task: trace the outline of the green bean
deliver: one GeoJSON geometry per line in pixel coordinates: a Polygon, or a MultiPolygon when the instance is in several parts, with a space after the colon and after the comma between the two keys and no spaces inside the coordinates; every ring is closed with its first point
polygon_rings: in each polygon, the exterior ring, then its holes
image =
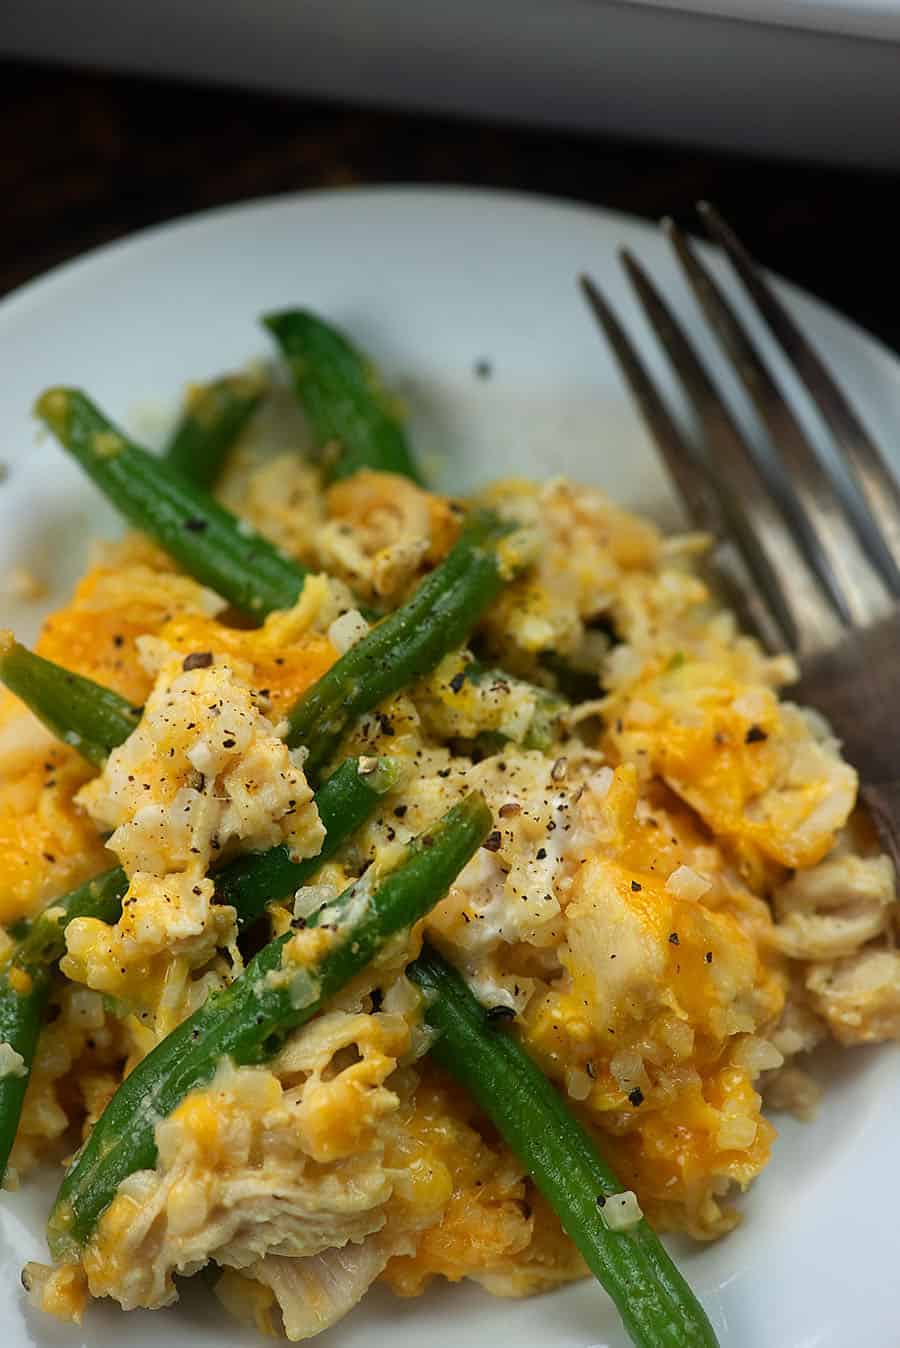
{"type": "Polygon", "coordinates": [[[511,528],[489,512],[474,513],[448,557],[420,585],[408,601],[377,624],[304,693],[288,714],[288,745],[305,745],[309,751],[303,768],[314,780],[333,756],[346,732],[357,718],[434,667],[440,659],[462,642],[504,583],[508,577],[497,547],[511,528]]]}
{"type": "Polygon", "coordinates": [[[350,758],[345,760],[317,791],[314,798],[326,835],[319,853],[314,857],[297,862],[291,860],[289,849],[283,845],[258,853],[238,857],[213,875],[216,902],[233,905],[237,911],[239,928],[243,929],[261,916],[269,903],[286,898],[309,881],[312,876],[362,824],[383,796],[399,784],[404,769],[401,760],[386,757],[369,760],[350,758]]]}
{"type": "Polygon", "coordinates": [[[164,451],[164,460],[196,485],[211,490],[231,448],[261,402],[268,383],[260,373],[243,372],[223,376],[209,383],[191,388],[181,417],[164,451]]]}
{"type": "MultiPolygon", "coordinates": [[[[385,619],[351,649],[299,700],[290,714],[289,744],[305,743],[310,751],[304,767],[314,781],[334,754],[343,735],[357,717],[429,669],[460,641],[505,581],[504,570],[496,548],[509,529],[490,514],[476,514],[447,558],[421,585],[411,600],[385,619]]],[[[33,1010],[16,1002],[23,1027],[19,1039],[27,1046],[24,1028],[33,1010]]],[[[21,1094],[15,1078],[7,1091],[11,1099],[18,1096],[21,1108],[21,1094]]],[[[0,1115],[5,1094],[0,1088],[0,1115]]]]}
{"type": "Polygon", "coordinates": [[[9,1072],[0,1079],[0,1181],[6,1175],[8,1159],[14,1143],[51,984],[51,970],[41,969],[32,974],[20,972],[20,991],[16,991],[5,976],[0,976],[0,1040],[8,1045],[22,1057],[22,1068],[16,1073],[9,1072]]]}
{"type": "MultiPolygon", "coordinates": [[[[304,766],[308,776],[317,780],[353,721],[383,700],[433,668],[451,650],[459,645],[506,581],[515,558],[501,559],[497,548],[512,528],[484,510],[473,514],[449,555],[420,585],[408,601],[379,622],[304,693],[288,713],[288,745],[305,745],[309,753],[304,766]]],[[[63,710],[55,698],[70,677],[85,694],[85,715],[89,720],[91,688],[105,708],[126,706],[114,693],[55,667],[18,647],[18,660],[22,670],[16,691],[55,728],[64,727],[63,710]],[[40,668],[49,693],[32,703],[27,693],[25,671],[40,668]]],[[[82,735],[79,727],[68,726],[68,733],[82,735]]],[[[5,678],[0,654],[0,678],[5,678]]],[[[96,762],[99,741],[91,758],[96,762]]]]}
{"type": "MultiPolygon", "coordinates": [[[[114,503],[139,527],[145,528],[191,573],[240,606],[259,615],[274,607],[287,607],[298,597],[304,572],[207,497],[157,459],[126,440],[80,392],[53,388],[40,397],[36,410],[114,503]]],[[[355,719],[433,667],[446,654],[461,643],[513,571],[512,560],[502,563],[496,547],[512,529],[487,510],[474,513],[453,549],[406,603],[382,620],[303,695],[289,714],[288,744],[307,746],[306,773],[318,776],[355,719]]]]}
{"type": "Polygon", "coordinates": [[[9,632],[0,632],[0,680],[19,697],[53,734],[76,749],[93,764],[100,766],[113,748],[120,744],[132,733],[139,721],[141,710],[108,688],[41,657],[19,644],[9,632]]]}
{"type": "Polygon", "coordinates": [[[404,475],[417,483],[422,480],[411,453],[394,400],[386,393],[372,364],[340,332],[309,311],[289,310],[264,316],[263,322],[277,341],[292,376],[295,392],[313,428],[325,472],[329,478],[344,478],[364,468],[404,475]]]}
{"type": "Polygon", "coordinates": [[[533,1178],[587,1264],[612,1298],[634,1343],[642,1348],[715,1348],[717,1340],[707,1316],[645,1219],[629,1230],[608,1229],[602,1215],[605,1202],[623,1189],[620,1183],[598,1155],[586,1131],[569,1112],[562,1099],[512,1035],[493,1024],[457,972],[428,946],[407,972],[425,993],[426,1020],[438,1035],[430,1050],[431,1056],[467,1089],[533,1178]]]}
{"type": "Polygon", "coordinates": [[[45,391],[36,404],[36,413],[131,524],[152,536],[189,574],[250,615],[260,618],[272,610],[289,608],[297,601],[308,573],[304,567],[286,557],[275,546],[165,462],[133,443],[79,390],[56,387],[45,391]]]}
{"type": "Polygon", "coordinates": [[[296,934],[291,930],[265,947],[228,988],[210,995],[205,1003],[142,1060],[118,1089],[65,1176],[48,1223],[49,1242],[56,1258],[73,1257],[90,1237],[122,1180],[137,1170],[152,1168],[156,1160],[155,1127],[192,1091],[207,1084],[225,1057],[238,1065],[258,1064],[272,1058],[292,1030],[306,1022],[378,953],[392,936],[408,929],[437,903],[491,829],[491,815],[482,797],[473,792],[406,848],[398,867],[374,883],[367,875],[347,888],[342,895],[306,921],[307,926],[321,926],[334,934],[330,946],[314,965],[291,962],[291,944],[296,934]]]}
{"type": "MultiPolygon", "coordinates": [[[[42,1020],[52,987],[51,970],[65,951],[65,929],[75,917],[93,917],[111,925],[118,920],[129,879],[119,866],[90,880],[51,903],[24,929],[0,969],[0,1041],[8,1043],[23,1057],[23,1074],[0,1078],[0,1177],[4,1172],[15,1137],[42,1020]]],[[[315,802],[326,834],[319,854],[296,863],[285,846],[239,857],[214,874],[214,901],[235,906],[239,931],[261,918],[268,904],[285,899],[308,880],[361,825],[383,795],[397,785],[402,771],[397,760],[382,758],[361,767],[360,759],[347,759],[316,793],[315,802]]]]}
{"type": "Polygon", "coordinates": [[[53,984],[53,967],[65,950],[64,930],[70,921],[79,916],[97,917],[106,922],[115,922],[121,911],[121,901],[129,884],[124,872],[117,867],[94,878],[52,902],[26,926],[0,966],[0,1037],[20,1055],[23,1061],[20,1073],[0,1078],[0,1178],[4,1175],[15,1138],[41,1028],[53,984]]]}

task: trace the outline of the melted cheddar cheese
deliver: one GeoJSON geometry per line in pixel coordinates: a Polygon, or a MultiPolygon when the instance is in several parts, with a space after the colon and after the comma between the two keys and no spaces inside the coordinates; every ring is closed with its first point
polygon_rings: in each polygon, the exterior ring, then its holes
{"type": "MultiPolygon", "coordinates": [[[[821,719],[778,697],[794,670],[739,634],[697,569],[702,538],[669,538],[591,489],[516,481],[495,484],[479,498],[524,528],[529,562],[484,615],[473,640],[509,673],[483,685],[466,681],[471,654],[454,651],[433,673],[360,719],[341,752],[395,755],[409,770],[316,879],[323,896],[393,862],[405,843],[474,786],[486,795],[496,829],[426,920],[396,943],[261,1067],[220,1063],[215,1077],[156,1124],[157,1164],[124,1180],[78,1264],[27,1271],[33,1301],[59,1317],[79,1319],[89,1296],[112,1296],[124,1307],[165,1305],[177,1297],[177,1279],[215,1263],[222,1303],[256,1328],[300,1340],[336,1322],[378,1278],[403,1297],[420,1294],[434,1277],[476,1280],[495,1295],[524,1296],[585,1275],[580,1257],[508,1148],[463,1093],[430,1063],[420,997],[403,973],[428,933],[557,1085],[653,1224],[707,1241],[728,1231],[740,1217],[732,1198],[763,1171],[776,1138],[762,1092],[805,1109],[812,1094],[794,1058],[830,1035],[846,1044],[900,1036],[900,958],[893,946],[894,872],[856,808],[857,779],[821,719]],[[561,713],[555,680],[561,662],[593,692],[561,713]],[[528,736],[540,715],[541,748],[528,736]]],[[[297,604],[252,629],[137,536],[105,550],[39,639],[38,651],[145,707],[139,726],[98,773],[41,729],[9,694],[0,698],[0,918],[7,926],[118,859],[130,878],[120,922],[72,921],[52,1021],[40,1042],[14,1159],[18,1171],[86,1135],[123,1076],[166,1033],[243,968],[232,909],[215,904],[209,870],[221,856],[285,843],[297,857],[316,856],[323,836],[302,763],[280,740],[285,712],[365,629],[358,602],[394,607],[446,553],[459,532],[461,505],[389,475],[366,472],[326,488],[312,465],[285,454],[235,460],[222,496],[286,551],[314,569],[297,604]]],[[[319,928],[295,931],[284,958],[289,977],[313,966],[332,938],[319,928]]],[[[291,929],[291,900],[270,909],[272,932],[291,929]]]]}

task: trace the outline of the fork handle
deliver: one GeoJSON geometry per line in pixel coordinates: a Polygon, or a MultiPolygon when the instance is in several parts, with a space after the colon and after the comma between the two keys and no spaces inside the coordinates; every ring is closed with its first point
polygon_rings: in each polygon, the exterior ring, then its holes
{"type": "Polygon", "coordinates": [[[860,788],[860,795],[870,812],[879,834],[882,844],[891,857],[896,870],[900,875],[900,778],[892,781],[875,785],[863,783],[860,788]]]}

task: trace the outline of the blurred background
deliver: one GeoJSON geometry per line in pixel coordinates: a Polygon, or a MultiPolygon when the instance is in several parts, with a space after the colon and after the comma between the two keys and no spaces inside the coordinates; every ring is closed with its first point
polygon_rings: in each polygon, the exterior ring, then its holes
{"type": "Polygon", "coordinates": [[[900,329],[893,282],[900,186],[900,0],[494,0],[457,0],[450,6],[388,0],[161,0],[151,5],[101,0],[4,0],[0,6],[0,86],[4,105],[0,182],[7,207],[0,275],[2,293],[89,247],[194,210],[272,193],[377,182],[455,183],[504,187],[590,202],[652,218],[669,213],[688,221],[697,198],[715,199],[766,263],[831,301],[898,348],[900,329]]]}

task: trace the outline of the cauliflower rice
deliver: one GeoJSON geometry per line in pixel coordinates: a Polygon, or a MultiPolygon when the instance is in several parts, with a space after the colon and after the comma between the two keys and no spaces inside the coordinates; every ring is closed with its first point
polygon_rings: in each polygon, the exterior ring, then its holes
{"type": "MultiPolygon", "coordinates": [[[[767,656],[717,603],[699,569],[705,541],[691,535],[669,539],[595,490],[562,481],[500,481],[478,498],[534,531],[537,559],[500,595],[472,639],[509,677],[478,683],[456,678],[469,656],[455,656],[358,725],[344,751],[407,759],[407,777],[295,902],[316,904],[380,862],[473,786],[484,792],[497,828],[423,926],[488,1007],[496,1007],[596,1138],[623,1186],[604,1219],[616,1229],[640,1219],[705,1241],[724,1236],[739,1219],[732,1199],[765,1169],[776,1135],[763,1103],[808,1114],[817,1096],[804,1056],[829,1037],[847,1046],[900,1037],[900,955],[895,948],[895,876],[857,802],[857,778],[821,717],[779,697],[795,672],[789,658],[767,656]],[[552,670],[559,661],[588,679],[592,694],[559,713],[552,670]],[[527,747],[538,714],[551,742],[527,747]]],[[[47,621],[37,650],[147,706],[138,728],[97,774],[5,693],[0,711],[0,919],[9,926],[93,873],[118,862],[131,882],[120,922],[72,921],[53,1013],[35,1062],[11,1169],[23,1181],[38,1162],[58,1164],[84,1137],[125,1074],[214,990],[243,969],[232,909],[212,903],[211,858],[284,842],[297,858],[316,855],[323,835],[301,759],[280,741],[278,724],[291,703],[367,630],[356,603],[396,606],[449,549],[458,531],[459,505],[398,478],[367,471],[327,488],[311,465],[290,452],[262,462],[245,453],[233,462],[220,494],[284,550],[317,572],[296,606],[253,629],[234,626],[218,601],[139,535],[100,550],[69,604],[47,621]]],[[[430,1062],[419,994],[403,973],[422,936],[417,929],[259,1068],[222,1064],[208,1088],[191,1093],[157,1128],[158,1163],[123,1182],[78,1264],[27,1267],[25,1281],[37,1305],[78,1320],[91,1296],[154,1309],[178,1299],[175,1279],[214,1265],[216,1292],[229,1311],[262,1330],[300,1340],[336,1322],[379,1279],[400,1296],[417,1296],[434,1277],[475,1280],[495,1295],[525,1296],[585,1275],[584,1265],[517,1161],[460,1090],[430,1062]]],[[[290,920],[294,899],[271,912],[273,931],[290,920]]],[[[8,1047],[0,1044],[0,1073],[20,1070],[8,1047]]]]}

